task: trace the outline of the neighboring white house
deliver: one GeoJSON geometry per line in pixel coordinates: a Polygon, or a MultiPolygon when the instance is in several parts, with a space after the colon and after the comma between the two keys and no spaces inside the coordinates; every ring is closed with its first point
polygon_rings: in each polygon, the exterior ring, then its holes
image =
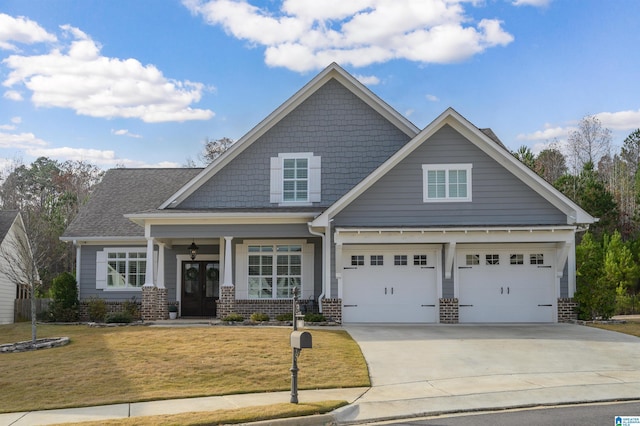
{"type": "MultiPolygon", "coordinates": [[[[18,211],[0,211],[0,324],[9,324],[14,322],[14,317],[15,301],[21,287],[15,282],[15,274],[25,270],[12,262],[32,262],[31,253],[30,249],[21,251],[21,247],[28,248],[28,243],[26,237],[26,230],[21,216],[18,211]],[[24,259],[25,255],[29,258],[24,259]]],[[[29,294],[23,289],[22,294],[29,294]]],[[[29,281],[25,278],[25,283],[29,281]]]]}

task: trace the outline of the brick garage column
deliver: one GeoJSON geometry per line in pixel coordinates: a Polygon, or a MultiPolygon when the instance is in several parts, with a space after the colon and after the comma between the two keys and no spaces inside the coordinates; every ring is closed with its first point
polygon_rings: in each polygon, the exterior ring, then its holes
{"type": "Polygon", "coordinates": [[[342,323],[342,299],[322,299],[322,313],[327,319],[331,319],[337,323],[342,323]]]}
{"type": "Polygon", "coordinates": [[[439,300],[439,319],[440,323],[445,324],[457,324],[459,321],[459,303],[457,298],[443,298],[439,300]]]}
{"type": "Polygon", "coordinates": [[[158,319],[157,307],[158,301],[158,289],[154,286],[146,285],[142,287],[142,297],[141,316],[143,321],[152,321],[158,319]]]}
{"type": "Polygon", "coordinates": [[[557,306],[558,312],[558,322],[560,323],[573,322],[577,320],[577,307],[578,305],[574,298],[558,298],[557,306]]]}

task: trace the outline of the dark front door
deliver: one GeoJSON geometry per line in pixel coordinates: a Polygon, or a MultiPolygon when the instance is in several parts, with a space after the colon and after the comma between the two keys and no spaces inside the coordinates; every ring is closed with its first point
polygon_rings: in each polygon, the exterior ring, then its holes
{"type": "Polygon", "coordinates": [[[216,313],[216,308],[215,301],[219,296],[219,262],[215,261],[191,261],[182,263],[182,307],[181,312],[182,316],[198,316],[215,317],[216,313]]]}

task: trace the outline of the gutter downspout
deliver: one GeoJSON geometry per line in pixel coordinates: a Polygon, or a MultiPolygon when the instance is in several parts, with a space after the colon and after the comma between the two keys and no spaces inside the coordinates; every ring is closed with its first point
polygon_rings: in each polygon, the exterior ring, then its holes
{"type": "Polygon", "coordinates": [[[76,267],[75,274],[77,289],[78,299],[81,300],[81,292],[80,294],[81,288],[80,282],[81,278],[80,274],[81,268],[81,245],[77,240],[73,240],[73,245],[75,246],[76,250],[76,267]]]}
{"type": "Polygon", "coordinates": [[[326,292],[326,249],[326,234],[318,232],[312,230],[312,224],[307,222],[309,233],[322,238],[322,292],[318,298],[318,304],[320,313],[324,312],[323,311],[322,300],[324,299],[326,292]]]}

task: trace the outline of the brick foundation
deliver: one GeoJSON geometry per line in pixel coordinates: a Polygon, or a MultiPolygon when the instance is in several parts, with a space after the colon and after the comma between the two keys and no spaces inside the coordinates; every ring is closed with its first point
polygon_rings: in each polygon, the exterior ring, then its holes
{"type": "Polygon", "coordinates": [[[572,322],[577,320],[577,302],[572,298],[558,298],[557,306],[558,312],[558,323],[572,322]]]}
{"type": "MultiPolygon", "coordinates": [[[[107,316],[111,314],[123,312],[125,311],[125,301],[105,301],[106,311],[107,316]]],[[[90,321],[89,314],[89,302],[86,300],[81,300],[79,306],[79,321],[85,322],[90,321]]],[[[135,302],[138,307],[138,312],[139,314],[137,318],[132,318],[135,320],[140,320],[142,311],[140,302],[135,302]]]]}
{"type": "Polygon", "coordinates": [[[342,299],[322,299],[323,312],[322,313],[325,318],[332,320],[337,323],[342,323],[342,299]]]}
{"type": "Polygon", "coordinates": [[[457,298],[443,298],[439,300],[439,320],[441,324],[455,324],[459,323],[459,304],[457,298]]]}

